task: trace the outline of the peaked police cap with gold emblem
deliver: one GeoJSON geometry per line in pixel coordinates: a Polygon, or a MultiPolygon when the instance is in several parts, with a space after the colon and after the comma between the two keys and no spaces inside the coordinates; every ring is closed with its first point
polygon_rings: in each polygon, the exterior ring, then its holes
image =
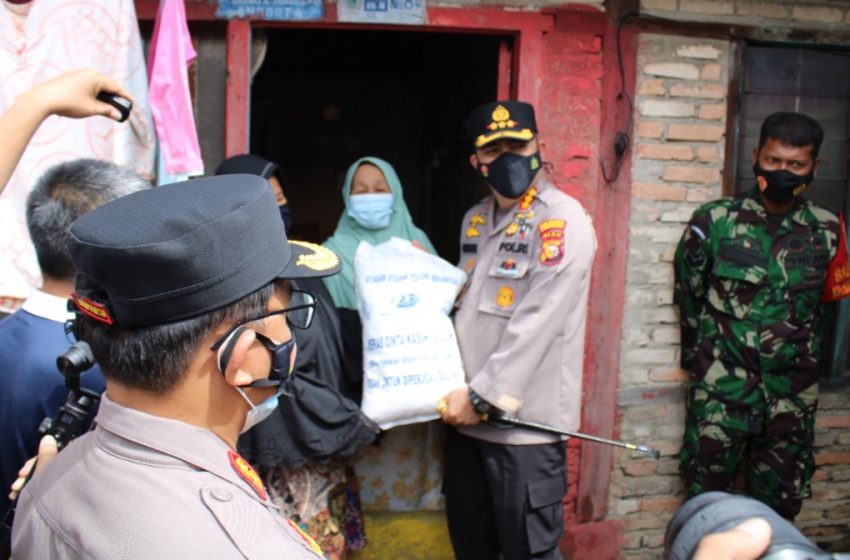
{"type": "Polygon", "coordinates": [[[318,245],[287,240],[274,196],[266,180],[254,175],[236,174],[190,180],[134,193],[101,206],[74,222],[70,229],[71,253],[78,274],[85,277],[86,293],[75,294],[73,298],[80,312],[102,322],[132,328],[163,324],[199,316],[237,301],[277,278],[289,279],[328,276],[339,272],[341,264],[336,254],[318,245]]]}
{"type": "Polygon", "coordinates": [[[524,102],[516,101],[497,101],[477,107],[471,113],[468,120],[474,147],[479,148],[491,142],[504,138],[524,140],[531,140],[537,132],[535,113],[532,105],[524,102]]]}

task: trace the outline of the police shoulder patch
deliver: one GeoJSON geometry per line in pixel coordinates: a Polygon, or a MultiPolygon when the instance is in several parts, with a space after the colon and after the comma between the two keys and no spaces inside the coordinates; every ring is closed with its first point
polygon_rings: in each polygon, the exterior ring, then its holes
{"type": "Polygon", "coordinates": [[[543,265],[548,266],[554,266],[560,263],[563,257],[564,251],[563,245],[564,241],[564,232],[566,225],[566,220],[553,218],[542,221],[538,227],[541,245],[540,250],[540,260],[543,265]]]}
{"type": "Polygon", "coordinates": [[[254,468],[240,455],[232,450],[228,450],[228,458],[233,469],[257,494],[264,502],[268,499],[268,495],[260,477],[254,468]]]}

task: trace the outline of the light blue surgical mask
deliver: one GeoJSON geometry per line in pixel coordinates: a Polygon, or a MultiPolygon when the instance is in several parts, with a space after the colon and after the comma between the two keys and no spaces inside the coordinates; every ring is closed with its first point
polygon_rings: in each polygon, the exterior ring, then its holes
{"type": "Polygon", "coordinates": [[[348,215],[364,228],[369,229],[383,229],[389,225],[391,216],[393,211],[393,195],[390,193],[369,193],[350,196],[348,211],[348,215]]]}
{"type": "Polygon", "coordinates": [[[275,394],[266,399],[257,406],[251,401],[240,387],[234,387],[239,393],[249,404],[251,408],[247,413],[244,425],[239,434],[243,434],[267,418],[278,408],[279,398],[284,393],[284,389],[279,387],[275,394]]]}

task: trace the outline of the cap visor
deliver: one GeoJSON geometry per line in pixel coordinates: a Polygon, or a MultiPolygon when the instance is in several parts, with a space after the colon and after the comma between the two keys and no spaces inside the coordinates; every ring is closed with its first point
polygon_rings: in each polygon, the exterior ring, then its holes
{"type": "Polygon", "coordinates": [[[534,138],[534,132],[530,129],[526,128],[521,130],[503,130],[495,132],[491,134],[484,134],[480,135],[476,138],[475,147],[480,148],[487,144],[500,139],[505,138],[515,139],[529,141],[534,138]]]}
{"type": "Polygon", "coordinates": [[[340,259],[334,252],[320,245],[302,241],[287,240],[291,250],[291,257],[289,263],[277,277],[287,279],[308,278],[332,276],[340,271],[342,266],[340,259]]]}

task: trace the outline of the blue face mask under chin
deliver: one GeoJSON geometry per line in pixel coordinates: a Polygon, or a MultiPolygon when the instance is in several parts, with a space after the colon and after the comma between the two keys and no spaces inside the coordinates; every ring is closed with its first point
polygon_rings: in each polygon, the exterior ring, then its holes
{"type": "Polygon", "coordinates": [[[353,219],[361,226],[367,229],[383,229],[389,225],[393,209],[393,195],[390,193],[370,193],[350,196],[349,202],[348,215],[353,219]]]}

